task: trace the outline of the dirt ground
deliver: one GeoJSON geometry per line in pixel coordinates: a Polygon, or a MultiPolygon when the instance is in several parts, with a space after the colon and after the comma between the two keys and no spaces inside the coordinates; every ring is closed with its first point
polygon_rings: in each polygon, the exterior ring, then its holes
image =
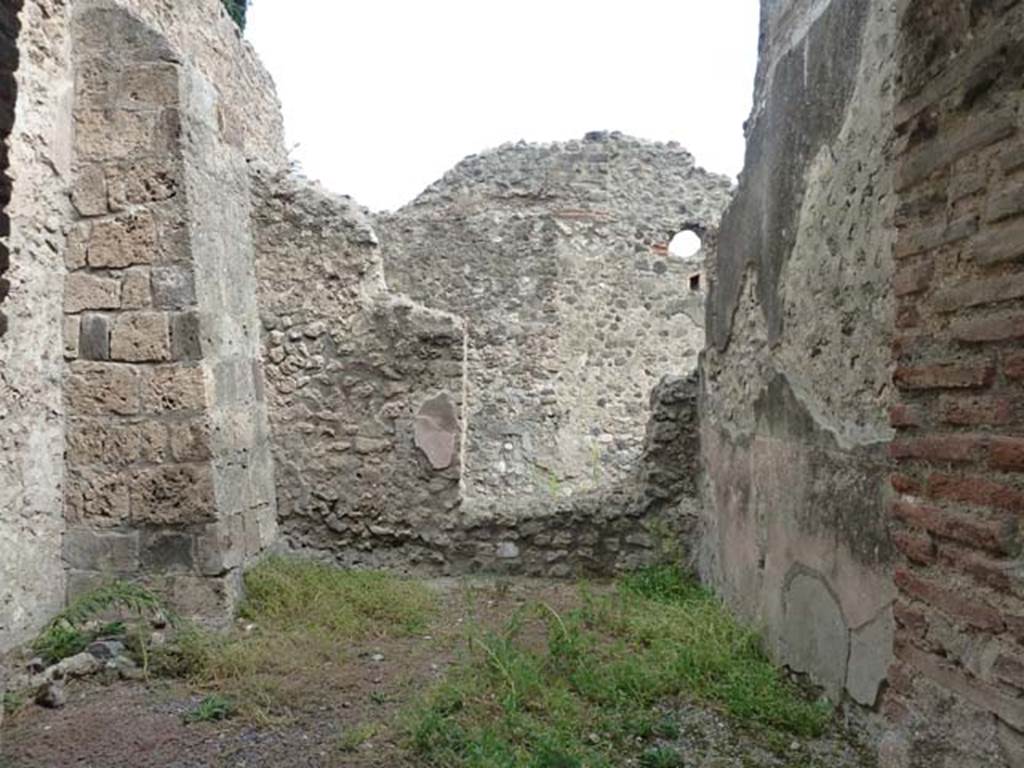
{"type": "MultiPolygon", "coordinates": [[[[412,638],[370,640],[353,643],[344,669],[324,674],[325,685],[309,690],[303,705],[286,721],[257,723],[236,719],[186,724],[185,717],[205,695],[178,681],[156,680],[145,683],[79,681],[68,686],[69,700],[63,709],[52,710],[30,705],[5,718],[0,736],[0,768],[249,768],[277,766],[289,768],[401,768],[422,766],[404,745],[402,713],[464,654],[468,627],[499,628],[527,602],[543,601],[559,612],[571,610],[580,601],[576,584],[521,580],[475,580],[431,581],[441,595],[440,607],[429,630],[412,638]]],[[[669,702],[662,707],[680,722],[680,735],[673,746],[692,756],[686,766],[724,768],[795,765],[758,745],[713,711],[689,702],[669,702]]],[[[802,754],[815,757],[811,764],[839,768],[861,768],[872,765],[845,735],[834,734],[799,747],[802,754]]],[[[637,764],[624,758],[623,766],[637,764]]]]}

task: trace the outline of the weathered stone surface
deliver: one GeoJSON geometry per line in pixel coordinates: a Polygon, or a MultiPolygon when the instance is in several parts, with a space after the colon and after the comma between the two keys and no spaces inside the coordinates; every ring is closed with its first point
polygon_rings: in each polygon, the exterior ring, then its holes
{"type": "Polygon", "coordinates": [[[154,302],[154,306],[161,309],[173,309],[177,310],[189,308],[195,305],[196,299],[194,276],[192,270],[185,266],[167,266],[165,267],[155,267],[152,272],[152,282],[154,302]]]}
{"type": "Polygon", "coordinates": [[[700,573],[742,614],[758,624],[770,654],[796,669],[805,671],[837,701],[846,696],[874,705],[893,645],[894,625],[878,618],[888,614],[896,592],[889,571],[898,554],[889,539],[886,500],[890,406],[893,396],[890,341],[894,335],[893,182],[892,155],[897,12],[891,5],[873,0],[850,2],[764,3],[761,48],[754,109],[748,124],[747,162],[735,199],[724,216],[717,248],[709,266],[708,347],[702,355],[701,451],[705,477],[700,573]]]}
{"type": "Polygon", "coordinates": [[[895,633],[895,625],[891,609],[885,609],[881,615],[864,626],[851,631],[849,660],[845,688],[854,701],[863,706],[874,707],[894,659],[892,639],[895,633]]]}
{"type": "Polygon", "coordinates": [[[139,264],[149,264],[159,260],[156,229],[152,216],[147,214],[128,214],[112,219],[92,223],[86,247],[86,257],[89,266],[95,268],[121,268],[139,264]]]}
{"type": "Polygon", "coordinates": [[[710,245],[732,188],[728,180],[698,168],[690,154],[677,145],[643,141],[617,133],[594,132],[579,140],[543,145],[509,144],[468,157],[401,210],[373,217],[388,285],[415,300],[467,319],[465,431],[461,448],[465,504],[482,506],[513,496],[533,495],[539,503],[556,486],[563,495],[592,490],[625,480],[633,470],[644,441],[645,400],[662,375],[692,372],[703,341],[703,292],[689,289],[689,279],[703,275],[703,251],[690,261],[668,253],[669,241],[683,228],[698,232],[710,245]]]}
{"type": "Polygon", "coordinates": [[[67,397],[69,410],[78,415],[131,415],[139,412],[141,404],[140,377],[138,371],[131,367],[114,363],[98,363],[76,362],[71,367],[71,371],[67,381],[67,397]]]}
{"type": "Polygon", "coordinates": [[[139,524],[152,525],[185,525],[208,521],[216,518],[217,510],[213,502],[214,495],[212,469],[208,463],[190,464],[165,464],[155,468],[137,471],[133,477],[131,488],[131,505],[133,521],[139,524]]]}
{"type": "Polygon", "coordinates": [[[144,374],[141,389],[141,408],[146,413],[177,413],[202,410],[206,403],[206,397],[203,372],[201,368],[193,366],[175,365],[153,369],[144,374]]]}
{"type": "Polygon", "coordinates": [[[125,309],[146,309],[152,306],[153,302],[150,281],[150,271],[146,268],[135,268],[124,271],[122,282],[121,307],[125,309]]]}
{"type": "Polygon", "coordinates": [[[124,312],[117,316],[111,329],[110,352],[112,359],[131,362],[158,362],[171,360],[171,348],[169,316],[165,313],[153,312],[124,312]]]}
{"type": "Polygon", "coordinates": [[[85,273],[73,273],[68,275],[65,282],[64,299],[64,308],[66,312],[79,312],[90,309],[94,310],[115,309],[120,308],[120,295],[121,289],[120,282],[116,279],[85,273]]]}
{"type": "Polygon", "coordinates": [[[118,466],[139,463],[159,463],[167,458],[168,426],[162,423],[150,420],[112,423],[102,419],[80,419],[72,420],[68,427],[67,439],[68,461],[75,465],[99,465],[118,466]]]}
{"type": "Polygon", "coordinates": [[[65,498],[65,510],[67,521],[71,523],[80,522],[102,527],[120,524],[127,520],[130,514],[129,479],[113,471],[82,470],[71,472],[66,479],[65,498]]]}
{"type": "Polygon", "coordinates": [[[72,527],[66,533],[64,539],[64,558],[68,565],[73,569],[92,570],[111,575],[131,573],[139,568],[139,533],[134,531],[126,533],[111,531],[98,531],[90,528],[72,527]]]}

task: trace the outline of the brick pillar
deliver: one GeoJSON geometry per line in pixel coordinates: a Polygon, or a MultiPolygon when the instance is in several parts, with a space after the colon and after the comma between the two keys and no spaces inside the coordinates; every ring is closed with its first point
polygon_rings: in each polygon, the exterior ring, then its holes
{"type": "Polygon", "coordinates": [[[1020,520],[1024,510],[1024,181],[1024,6],[1015,0],[983,4],[946,0],[913,0],[902,22],[901,101],[897,111],[899,150],[896,187],[899,200],[894,290],[898,298],[894,380],[902,399],[890,415],[898,434],[890,449],[896,466],[891,507],[895,541],[904,558],[896,572],[898,635],[890,714],[896,719],[939,724],[940,700],[947,695],[981,717],[961,717],[955,724],[956,741],[932,743],[928,751],[989,750],[1000,740],[1007,756],[1024,742],[1024,573],[1020,566],[1020,520]]]}

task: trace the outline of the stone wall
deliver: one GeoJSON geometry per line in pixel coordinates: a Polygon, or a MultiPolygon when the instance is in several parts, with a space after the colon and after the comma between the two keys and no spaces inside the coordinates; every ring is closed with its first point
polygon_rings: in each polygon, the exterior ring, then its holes
{"type": "Polygon", "coordinates": [[[243,141],[223,119],[227,109],[246,95],[220,90],[192,60],[173,48],[166,35],[129,9],[111,2],[79,3],[74,10],[75,120],[73,202],[77,216],[69,240],[65,289],[68,425],[65,553],[71,595],[111,577],[141,575],[169,593],[180,612],[208,619],[227,616],[238,595],[240,566],[274,541],[276,523],[272,466],[262,390],[252,244],[249,236],[248,173],[243,141]]]}
{"type": "Polygon", "coordinates": [[[264,338],[269,409],[273,429],[278,502],[284,536],[293,548],[327,551],[341,563],[411,568],[426,560],[443,531],[454,527],[459,507],[462,454],[464,335],[462,321],[386,291],[378,243],[364,210],[345,198],[333,196],[301,178],[265,169],[255,172],[253,214],[264,338]]]}
{"type": "Polygon", "coordinates": [[[736,198],[723,218],[716,256],[709,269],[708,347],[702,358],[702,449],[706,479],[701,572],[729,601],[762,629],[771,653],[790,667],[811,674],[835,700],[845,696],[870,707],[876,703],[891,659],[894,591],[890,574],[893,552],[888,536],[885,501],[890,428],[885,414],[893,398],[889,344],[893,334],[892,259],[892,116],[897,69],[894,48],[896,13],[891,3],[872,0],[763,2],[761,54],[754,111],[749,122],[746,164],[736,198]]]}
{"type": "Polygon", "coordinates": [[[731,193],[729,180],[695,167],[692,156],[676,145],[646,142],[613,133],[593,133],[579,141],[547,145],[512,144],[466,159],[399,212],[375,216],[389,286],[467,320],[467,425],[463,503],[476,510],[524,505],[530,497],[540,506],[621,483],[632,475],[643,445],[648,394],[663,375],[692,372],[703,341],[703,291],[689,279],[700,272],[702,254],[691,264],[670,256],[666,247],[675,233],[688,228],[710,236],[731,193]]]}
{"type": "MultiPolygon", "coordinates": [[[[64,574],[61,559],[64,431],[62,385],[62,308],[65,231],[71,213],[67,197],[71,173],[71,134],[70,101],[72,86],[68,5],[61,0],[27,0],[21,12],[20,55],[16,75],[17,101],[8,154],[8,173],[13,182],[7,213],[10,220],[10,267],[4,276],[11,284],[3,306],[7,327],[0,339],[0,651],[25,640],[61,606],[64,593],[64,574]]],[[[4,4],[4,26],[9,25],[11,4],[4,4]]]]}
{"type": "Polygon", "coordinates": [[[893,499],[889,507],[902,564],[896,571],[897,658],[885,711],[911,742],[911,765],[1023,765],[1024,753],[1024,583],[1020,558],[1020,518],[1024,505],[1024,261],[1024,5],[1013,0],[992,3],[911,0],[900,22],[900,100],[896,112],[897,270],[892,283],[897,299],[893,345],[899,398],[889,414],[898,436],[891,446],[893,499]]]}

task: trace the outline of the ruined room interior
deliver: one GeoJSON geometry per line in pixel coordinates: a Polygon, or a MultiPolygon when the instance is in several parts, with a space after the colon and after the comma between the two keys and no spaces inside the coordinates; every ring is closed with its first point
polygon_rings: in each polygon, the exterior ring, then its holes
{"type": "Polygon", "coordinates": [[[1005,768],[1024,766],[1024,590],[1020,522],[1024,512],[1024,2],[1004,0],[761,0],[757,67],[739,182],[700,166],[687,148],[606,129],[547,144],[513,141],[466,157],[400,209],[376,212],[305,177],[289,159],[276,84],[243,33],[241,0],[3,0],[0,24],[0,766],[343,766],[1005,768]],[[681,232],[696,243],[683,254],[672,243],[681,232]]]}

